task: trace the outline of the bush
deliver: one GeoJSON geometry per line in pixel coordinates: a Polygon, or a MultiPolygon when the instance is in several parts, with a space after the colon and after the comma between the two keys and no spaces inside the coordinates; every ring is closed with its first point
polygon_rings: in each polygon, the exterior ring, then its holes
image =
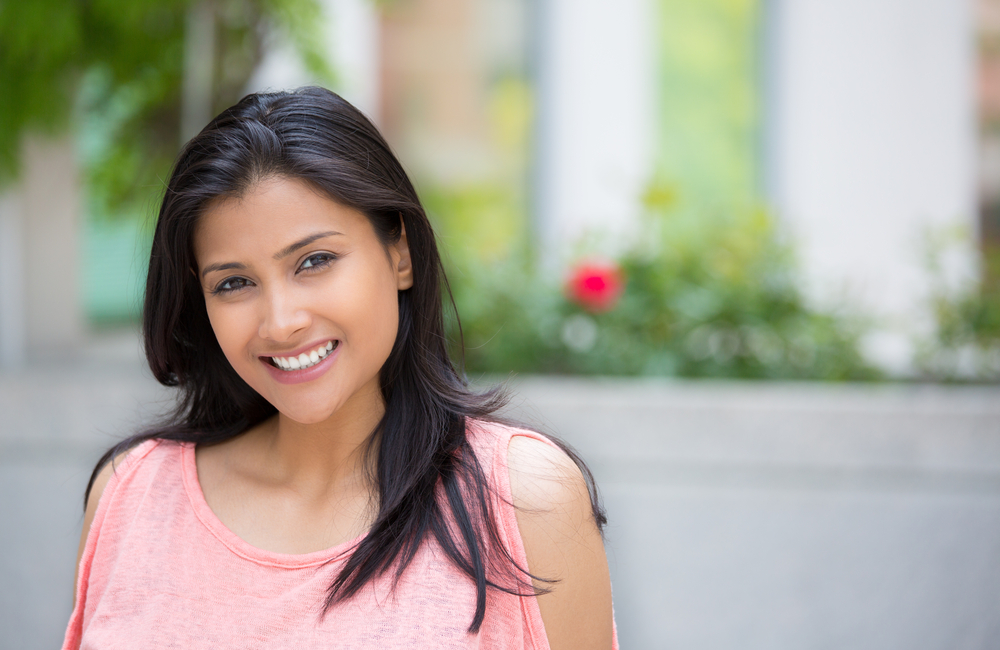
{"type": "MultiPolygon", "coordinates": [[[[933,293],[932,304],[936,326],[933,338],[922,345],[918,354],[918,364],[925,377],[937,380],[965,380],[1000,381],[1000,248],[994,247],[985,249],[983,256],[983,279],[960,292],[949,291],[941,282],[933,293]]],[[[937,270],[937,259],[931,259],[932,272],[937,270]]]]}
{"type": "MultiPolygon", "coordinates": [[[[610,309],[599,309],[567,292],[563,278],[542,271],[524,250],[497,262],[475,261],[469,249],[454,250],[444,239],[453,291],[464,333],[466,370],[475,373],[553,373],[753,378],[872,379],[879,375],[857,352],[861,325],[846,318],[809,309],[796,285],[792,255],[777,235],[772,220],[762,210],[736,215],[713,216],[676,210],[668,192],[652,190],[647,197],[648,213],[642,226],[642,241],[616,260],[599,263],[616,265],[624,279],[624,290],[610,309]]],[[[438,194],[435,210],[448,210],[438,194]]],[[[605,280],[595,277],[596,287],[605,280]]]]}

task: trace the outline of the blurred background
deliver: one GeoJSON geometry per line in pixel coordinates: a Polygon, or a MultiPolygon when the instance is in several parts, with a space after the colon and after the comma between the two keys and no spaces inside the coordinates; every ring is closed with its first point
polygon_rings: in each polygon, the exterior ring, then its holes
{"type": "Polygon", "coordinates": [[[174,155],[210,118],[248,92],[318,83],[340,92],[378,124],[412,176],[438,233],[464,335],[466,371],[474,382],[513,378],[512,414],[567,439],[592,463],[610,512],[608,543],[623,648],[1000,648],[1000,0],[245,0],[38,0],[0,3],[0,413],[0,584],[0,648],[58,646],[68,614],[84,484],[101,451],[168,408],[172,396],[144,370],[136,328],[152,225],[174,155]]]}

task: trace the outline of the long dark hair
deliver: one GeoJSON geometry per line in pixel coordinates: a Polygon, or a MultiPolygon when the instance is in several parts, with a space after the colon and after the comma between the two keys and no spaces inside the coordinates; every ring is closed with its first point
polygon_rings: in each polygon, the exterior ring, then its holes
{"type": "MultiPolygon", "coordinates": [[[[120,442],[101,458],[87,488],[87,499],[97,473],[115,456],[151,438],[210,445],[232,438],[276,413],[276,409],[240,378],[223,355],[208,318],[203,295],[195,275],[192,235],[198,219],[209,203],[222,197],[240,197],[265,178],[280,176],[305,180],[333,200],[366,215],[384,246],[397,242],[404,224],[414,272],[413,287],[398,292],[399,322],[397,337],[379,378],[386,411],[368,441],[376,440],[373,482],[377,489],[378,513],[369,533],[360,541],[329,588],[324,609],[357,593],[367,582],[391,569],[398,580],[428,533],[435,538],[453,563],[476,583],[477,602],[469,632],[477,632],[484,619],[488,587],[523,596],[545,591],[532,586],[527,568],[518,566],[500,541],[485,475],[466,437],[467,419],[493,420],[504,399],[502,391],[472,392],[450,360],[444,327],[442,289],[450,296],[430,223],[403,168],[373,124],[348,102],[328,90],[311,86],[297,91],[249,95],[214,119],[178,156],[161,206],[152,243],[142,321],[146,358],[157,381],[179,389],[177,408],[163,424],[120,442]]],[[[589,470],[571,450],[566,449],[588,480],[595,520],[600,529],[605,521],[589,470]]]]}

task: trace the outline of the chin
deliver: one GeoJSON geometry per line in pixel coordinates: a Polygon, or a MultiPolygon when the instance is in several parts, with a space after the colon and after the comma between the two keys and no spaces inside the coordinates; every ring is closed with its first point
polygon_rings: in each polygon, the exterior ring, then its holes
{"type": "Polygon", "coordinates": [[[281,415],[301,425],[312,425],[321,423],[327,420],[335,413],[335,409],[324,408],[320,409],[306,407],[294,408],[289,408],[288,405],[274,405],[281,415]]]}

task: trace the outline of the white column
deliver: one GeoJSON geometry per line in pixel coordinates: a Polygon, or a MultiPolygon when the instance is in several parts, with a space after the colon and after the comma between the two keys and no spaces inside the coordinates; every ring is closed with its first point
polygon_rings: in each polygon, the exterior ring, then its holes
{"type": "Polygon", "coordinates": [[[13,185],[6,188],[0,196],[0,369],[10,369],[19,367],[24,364],[26,348],[26,323],[24,299],[23,258],[23,222],[19,186],[13,185]]]}
{"type": "Polygon", "coordinates": [[[216,55],[215,36],[216,29],[215,8],[209,0],[200,0],[188,6],[185,26],[180,141],[181,146],[200,132],[209,121],[214,117],[212,104],[214,60],[216,55]]]}
{"type": "Polygon", "coordinates": [[[924,255],[926,238],[962,233],[945,259],[944,278],[953,285],[974,275],[976,265],[975,188],[974,35],[970,0],[773,0],[769,96],[768,171],[774,203],[793,234],[811,298],[826,306],[846,298],[877,318],[882,333],[868,341],[871,358],[892,370],[906,372],[913,356],[908,341],[929,326],[928,293],[931,282],[924,255]]]}
{"type": "MultiPolygon", "coordinates": [[[[338,80],[333,89],[371,118],[377,117],[379,92],[379,27],[378,10],[371,0],[321,0],[325,22],[323,29],[328,45],[328,53],[338,80]]],[[[269,41],[261,63],[248,83],[247,92],[267,90],[286,90],[318,82],[304,68],[291,46],[277,35],[269,41]]]]}
{"type": "Polygon", "coordinates": [[[655,8],[653,0],[624,0],[611,4],[601,0],[543,0],[537,14],[540,25],[536,46],[538,61],[538,126],[536,130],[535,211],[543,256],[549,265],[559,265],[587,233],[599,237],[598,252],[615,253],[632,230],[641,207],[640,197],[652,171],[655,118],[655,8]]]}
{"type": "Polygon", "coordinates": [[[36,356],[72,353],[78,348],[84,336],[85,325],[80,290],[80,245],[79,228],[82,217],[82,199],[72,136],[67,135],[58,140],[28,139],[24,150],[21,197],[22,217],[22,252],[20,264],[24,290],[25,340],[29,354],[36,356]]]}
{"type": "Polygon", "coordinates": [[[379,19],[376,3],[369,0],[324,0],[328,22],[327,30],[333,63],[338,77],[338,84],[335,90],[373,120],[377,118],[379,103],[379,19]]]}

